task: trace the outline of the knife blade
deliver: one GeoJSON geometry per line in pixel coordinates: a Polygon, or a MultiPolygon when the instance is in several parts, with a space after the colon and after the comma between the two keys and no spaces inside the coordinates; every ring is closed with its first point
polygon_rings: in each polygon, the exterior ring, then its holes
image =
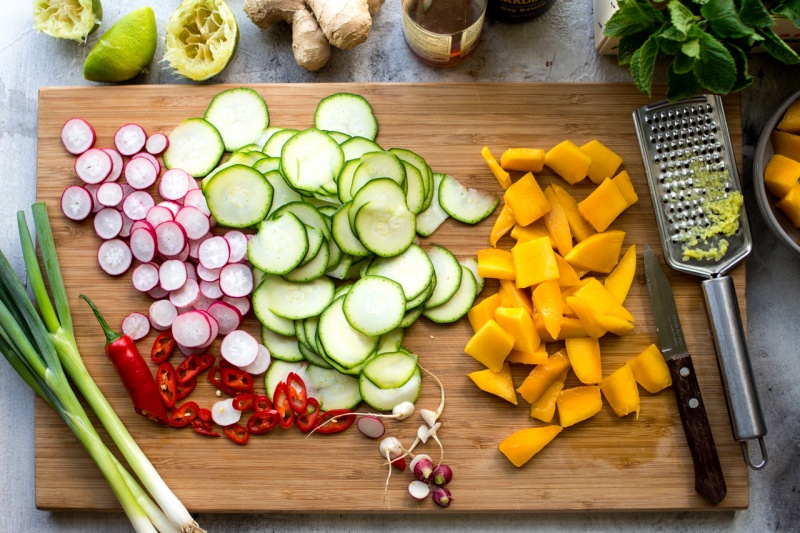
{"type": "Polygon", "coordinates": [[[692,362],[684,337],[671,285],[651,249],[646,244],[644,254],[644,264],[645,276],[662,353],[665,359],[671,375],[681,420],[694,465],[695,479],[695,491],[714,504],[720,503],[725,497],[727,489],[709,422],[692,362]]]}

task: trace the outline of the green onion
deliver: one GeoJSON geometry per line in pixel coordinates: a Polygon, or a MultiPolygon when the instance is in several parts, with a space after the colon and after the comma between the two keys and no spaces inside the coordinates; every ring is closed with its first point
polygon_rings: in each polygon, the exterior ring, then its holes
{"type": "Polygon", "coordinates": [[[50,299],[23,212],[18,213],[20,240],[30,286],[39,309],[38,313],[4,254],[0,253],[0,350],[24,381],[57,412],[94,459],[119,501],[136,531],[189,532],[203,531],[163,480],[133,439],[88,372],[80,355],[74,335],[70,310],[45,204],[40,202],[32,207],[40,249],[55,307],[50,299]],[[155,503],[114,457],[101,440],[67,380],[68,375],[103,425],[155,503]]]}

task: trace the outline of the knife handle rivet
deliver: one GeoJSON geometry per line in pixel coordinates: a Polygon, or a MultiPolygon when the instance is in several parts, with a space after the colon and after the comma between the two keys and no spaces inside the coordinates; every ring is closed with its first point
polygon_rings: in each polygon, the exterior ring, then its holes
{"type": "Polygon", "coordinates": [[[688,367],[682,367],[680,370],[680,375],[683,377],[688,377],[691,371],[688,367]]]}
{"type": "Polygon", "coordinates": [[[689,407],[695,409],[693,408],[697,408],[699,405],[699,401],[695,398],[691,398],[688,403],[689,407]]]}

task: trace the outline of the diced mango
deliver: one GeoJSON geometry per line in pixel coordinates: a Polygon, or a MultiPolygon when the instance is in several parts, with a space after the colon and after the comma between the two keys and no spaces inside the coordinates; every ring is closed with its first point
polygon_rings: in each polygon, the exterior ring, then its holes
{"type": "Polygon", "coordinates": [[[579,148],[593,159],[588,171],[588,177],[596,184],[601,183],[604,179],[609,178],[614,175],[619,167],[622,163],[622,158],[597,140],[593,140],[579,148]]]}
{"type": "Polygon", "coordinates": [[[532,173],[528,172],[506,190],[504,197],[505,204],[510,207],[514,218],[520,225],[525,226],[540,218],[552,209],[551,208],[544,193],[532,173]]]}
{"type": "Polygon", "coordinates": [[[587,175],[592,162],[592,157],[583,151],[576,145],[569,140],[565,140],[552,148],[545,155],[545,164],[566,181],[571,184],[575,184],[584,179],[587,175]]]}
{"type": "Polygon", "coordinates": [[[528,353],[533,353],[540,343],[539,336],[535,329],[531,316],[527,310],[521,307],[515,307],[511,308],[503,307],[499,307],[495,313],[495,319],[501,327],[515,338],[513,349],[528,353]]]}
{"type": "Polygon", "coordinates": [[[764,171],[764,184],[769,191],[778,198],[782,198],[787,195],[800,178],[800,162],[794,160],[780,154],[774,154],[770,159],[764,171]]]}
{"type": "Polygon", "coordinates": [[[555,249],[556,248],[556,244],[545,223],[544,219],[541,218],[526,226],[515,225],[511,231],[511,237],[519,242],[522,241],[528,241],[543,237],[547,237],[550,241],[551,247],[555,249]]]}
{"type": "Polygon", "coordinates": [[[668,387],[672,384],[672,378],[668,367],[659,349],[653,344],[652,344],[636,357],[627,363],[630,367],[636,381],[647,391],[654,394],[668,387]]]}
{"type": "Polygon", "coordinates": [[[598,384],[602,379],[602,370],[600,344],[598,340],[590,337],[585,337],[581,338],[573,338],[565,340],[565,346],[570,362],[570,364],[577,378],[584,384],[598,384]]]}
{"type": "Polygon", "coordinates": [[[501,300],[500,295],[496,293],[484,299],[480,302],[472,307],[467,313],[468,319],[474,332],[476,332],[489,320],[494,318],[496,309],[501,306],[501,300]]]}
{"type": "Polygon", "coordinates": [[[606,278],[604,282],[605,289],[610,293],[617,303],[623,304],[631,287],[636,271],[636,247],[634,243],[628,249],[612,272],[606,278]]]}
{"type": "Polygon", "coordinates": [[[494,248],[490,248],[477,251],[478,269],[478,274],[483,277],[488,278],[514,280],[516,276],[511,252],[506,250],[494,248]]]}
{"type": "Polygon", "coordinates": [[[777,202],[776,205],[796,227],[800,227],[800,182],[797,182],[792,188],[787,195],[777,202]]]}
{"type": "Polygon", "coordinates": [[[580,277],[573,267],[561,256],[559,254],[555,254],[556,261],[559,269],[558,285],[562,287],[569,287],[577,285],[581,282],[580,277]]]}
{"type": "Polygon", "coordinates": [[[511,371],[508,363],[504,363],[499,373],[488,369],[469,373],[468,376],[480,389],[491,394],[498,396],[511,403],[517,406],[517,399],[513,384],[511,371]]]}
{"type": "Polygon", "coordinates": [[[610,292],[595,278],[589,278],[587,282],[580,285],[573,291],[573,295],[584,300],[599,310],[603,314],[615,316],[633,322],[634,318],[629,311],[619,304],[610,292]]]}
{"type": "Polygon", "coordinates": [[[511,363],[536,365],[546,363],[548,356],[546,349],[546,344],[541,341],[539,345],[534,351],[530,353],[521,352],[517,350],[512,350],[506,358],[506,362],[511,363]]]}
{"type": "Polygon", "coordinates": [[[541,283],[532,290],[532,300],[534,308],[541,318],[548,333],[553,339],[558,338],[563,317],[563,308],[561,296],[561,291],[557,280],[549,280],[541,283]]]}
{"type": "Polygon", "coordinates": [[[576,269],[583,269],[589,271],[601,273],[610,273],[618,263],[625,232],[618,230],[609,230],[601,233],[597,233],[578,243],[573,248],[564,258],[568,262],[576,269]]]}
{"type": "Polygon", "coordinates": [[[555,340],[565,340],[569,338],[582,337],[586,337],[588,334],[582,322],[578,318],[562,317],[561,327],[558,338],[555,340]]]}
{"type": "Polygon", "coordinates": [[[607,331],[607,333],[611,333],[618,336],[624,335],[634,328],[634,324],[631,322],[619,317],[611,315],[600,315],[597,320],[601,327],[607,331]]]}
{"type": "Polygon", "coordinates": [[[541,238],[530,241],[519,242],[513,247],[511,252],[516,276],[515,281],[517,287],[522,288],[532,286],[548,280],[557,280],[559,275],[558,266],[556,262],[554,253],[548,238],[541,238]]]}
{"type": "Polygon", "coordinates": [[[565,255],[573,248],[572,236],[566,214],[563,208],[558,200],[552,187],[546,187],[544,193],[552,209],[543,217],[546,227],[556,244],[556,247],[561,255],[565,255]]]}
{"type": "Polygon", "coordinates": [[[770,138],[773,146],[774,153],[782,155],[796,161],[800,161],[800,135],[796,135],[791,133],[778,131],[773,131],[770,138]]]}
{"type": "Polygon", "coordinates": [[[527,428],[514,433],[502,441],[499,445],[499,449],[515,466],[520,467],[526,463],[536,454],[540,451],[560,433],[562,428],[556,425],[551,425],[547,426],[527,428]]]}
{"type": "Polygon", "coordinates": [[[563,372],[555,382],[551,384],[539,398],[531,404],[530,416],[543,422],[550,423],[555,413],[557,397],[561,390],[563,389],[567,374],[567,372],[563,372]]]}
{"type": "Polygon", "coordinates": [[[517,390],[529,404],[538,399],[551,384],[557,380],[560,375],[568,370],[570,366],[569,360],[564,350],[561,350],[549,356],[546,363],[535,366],[517,390]]]}
{"type": "Polygon", "coordinates": [[[602,409],[602,401],[600,387],[595,385],[586,385],[562,390],[559,394],[557,400],[557,406],[561,427],[568,427],[592,417],[602,409]]]}
{"type": "Polygon", "coordinates": [[[617,187],[625,199],[629,207],[638,202],[638,196],[634,188],[629,175],[627,171],[624,170],[611,179],[612,181],[617,187]]]}
{"type": "Polygon", "coordinates": [[[580,242],[595,234],[596,230],[582,216],[578,210],[578,203],[566,190],[556,184],[551,184],[550,187],[552,187],[567,217],[571,232],[577,241],[580,242]]]}
{"type": "Polygon", "coordinates": [[[588,336],[598,339],[607,333],[608,329],[600,322],[600,317],[604,316],[601,311],[584,300],[573,296],[566,298],[567,303],[577,316],[584,327],[588,336]]]}
{"type": "Polygon", "coordinates": [[[800,133],[800,99],[798,99],[788,107],[781,120],[775,128],[781,131],[792,133],[800,133]]]}
{"type": "Polygon", "coordinates": [[[543,149],[527,148],[508,148],[501,156],[500,163],[503,168],[507,170],[513,170],[529,172],[540,172],[544,164],[545,152],[543,149]]]}
{"type": "Polygon", "coordinates": [[[501,370],[506,356],[510,353],[515,341],[514,337],[503,329],[495,320],[491,319],[478,330],[468,342],[465,347],[464,351],[493,371],[498,372],[501,370]]]}
{"type": "Polygon", "coordinates": [[[504,190],[509,188],[511,185],[511,178],[509,173],[503,169],[491,153],[488,146],[484,146],[481,151],[481,153],[488,166],[499,183],[504,190]]]}
{"type": "Polygon", "coordinates": [[[599,232],[605,231],[620,214],[627,209],[628,205],[627,201],[613,181],[607,177],[602,183],[583,200],[578,203],[578,209],[581,215],[599,232]]]}
{"type": "Polygon", "coordinates": [[[501,296],[502,307],[522,307],[526,309],[531,316],[533,313],[533,308],[530,296],[526,290],[516,287],[514,281],[506,280],[500,280],[500,287],[499,291],[501,296]]]}
{"type": "Polygon", "coordinates": [[[491,246],[496,247],[498,241],[515,226],[515,221],[513,215],[509,206],[503,205],[493,225],[489,238],[491,246]]]}
{"type": "Polygon", "coordinates": [[[635,411],[637,420],[640,408],[640,399],[637,385],[630,367],[627,363],[600,382],[600,389],[617,416],[623,417],[635,411]]]}

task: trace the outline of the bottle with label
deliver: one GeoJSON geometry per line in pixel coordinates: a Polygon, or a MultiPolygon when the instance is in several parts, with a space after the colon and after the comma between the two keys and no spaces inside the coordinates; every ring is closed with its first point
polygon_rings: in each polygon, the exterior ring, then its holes
{"type": "Polygon", "coordinates": [[[499,22],[521,22],[535,18],[543,14],[554,4],[555,0],[488,0],[487,15],[490,18],[499,22]]]}
{"type": "Polygon", "coordinates": [[[450,66],[460,63],[474,51],[482,29],[488,0],[402,0],[404,37],[411,51],[423,62],[437,66],[450,66]]]}

